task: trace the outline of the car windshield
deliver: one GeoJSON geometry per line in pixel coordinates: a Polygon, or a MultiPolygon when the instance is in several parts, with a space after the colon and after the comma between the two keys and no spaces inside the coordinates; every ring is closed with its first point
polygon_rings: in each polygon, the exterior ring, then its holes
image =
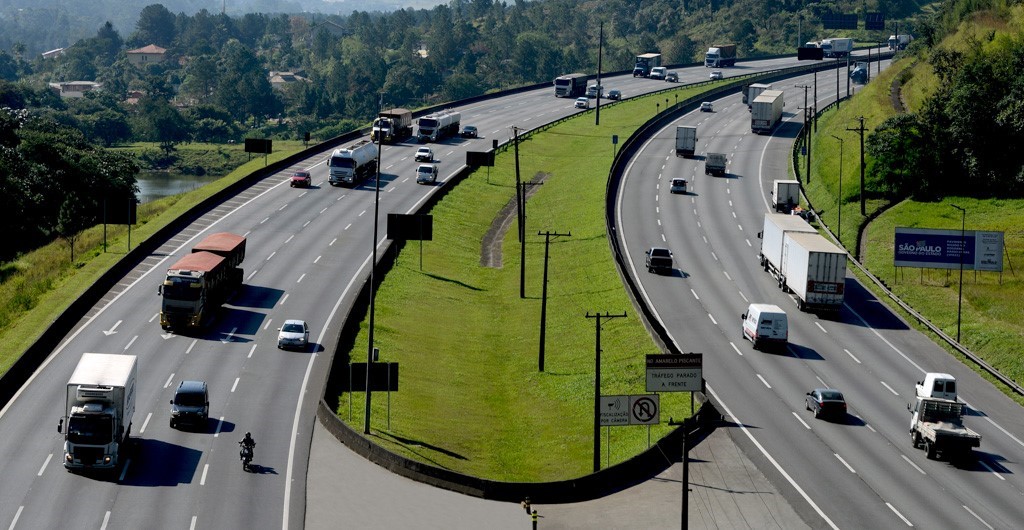
{"type": "Polygon", "coordinates": [[[685,185],[686,181],[683,179],[673,179],[672,184],[674,186],[680,186],[685,185]]]}
{"type": "Polygon", "coordinates": [[[668,249],[660,248],[651,248],[651,255],[657,257],[667,257],[670,255],[670,251],[668,249]]]}
{"type": "Polygon", "coordinates": [[[297,323],[286,323],[282,329],[283,332],[294,333],[302,333],[304,330],[302,325],[297,323]]]}
{"type": "Polygon", "coordinates": [[[298,172],[293,175],[294,178],[305,178],[309,177],[309,174],[307,173],[302,172],[298,172]]]}
{"type": "Polygon", "coordinates": [[[820,392],[822,401],[843,401],[843,395],[837,391],[828,390],[820,392]]]}
{"type": "Polygon", "coordinates": [[[196,407],[205,405],[204,397],[201,393],[195,392],[180,392],[175,397],[175,404],[181,406],[196,407]]]}

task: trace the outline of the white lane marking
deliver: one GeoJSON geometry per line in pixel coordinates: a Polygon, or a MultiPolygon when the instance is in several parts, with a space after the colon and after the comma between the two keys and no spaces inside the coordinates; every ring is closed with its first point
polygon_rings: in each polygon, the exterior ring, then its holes
{"type": "Polygon", "coordinates": [[[826,329],[821,326],[820,323],[816,322],[813,323],[822,331],[822,332],[827,334],[828,333],[826,329]]]}
{"type": "Polygon", "coordinates": [[[221,432],[223,425],[224,421],[224,417],[222,415],[218,420],[218,422],[215,429],[214,438],[218,437],[221,432]]]}
{"type": "Polygon", "coordinates": [[[287,292],[282,298],[280,303],[279,304],[279,305],[283,305],[287,299],[289,295],[287,292]]]}
{"type": "Polygon", "coordinates": [[[727,279],[727,280],[732,281],[731,277],[728,273],[728,272],[723,270],[723,273],[727,279]]]}
{"type": "Polygon", "coordinates": [[[276,255],[276,251],[274,251],[267,257],[265,261],[269,261],[270,259],[276,255]]]}
{"type": "Polygon", "coordinates": [[[157,312],[147,321],[150,323],[151,323],[159,316],[159,312],[157,312]]]}
{"type": "Polygon", "coordinates": [[[205,483],[209,467],[209,464],[205,464],[203,470],[200,481],[200,486],[205,485],[205,483]]]}
{"type": "Polygon", "coordinates": [[[1001,474],[996,471],[982,460],[978,459],[978,463],[984,467],[998,478],[1001,480],[1005,481],[1006,480],[1001,474]]]}
{"type": "Polygon", "coordinates": [[[352,223],[349,223],[344,229],[346,232],[352,225],[352,223]]]}
{"type": "Polygon", "coordinates": [[[700,298],[695,291],[691,288],[691,292],[696,300],[700,300],[700,298]]]}
{"type": "Polygon", "coordinates": [[[859,364],[862,362],[847,349],[844,349],[844,352],[848,354],[853,360],[859,364]]]}
{"type": "Polygon", "coordinates": [[[42,476],[46,468],[51,460],[53,456],[53,453],[49,453],[51,454],[48,454],[44,462],[39,470],[37,474],[37,476],[42,476]]]}
{"type": "Polygon", "coordinates": [[[286,208],[288,204],[286,203],[280,207],[278,211],[281,211],[286,208]]]}
{"type": "Polygon", "coordinates": [[[259,223],[262,224],[268,221],[269,219],[269,217],[265,218],[259,223]]]}
{"type": "Polygon", "coordinates": [[[151,412],[149,413],[148,413],[141,428],[139,432],[139,434],[143,434],[147,428],[148,424],[152,417],[153,413],[151,412]]]}
{"type": "Polygon", "coordinates": [[[229,342],[233,342],[234,338],[234,335],[238,329],[237,327],[233,327],[231,331],[220,341],[225,344],[229,342]]]}
{"type": "Polygon", "coordinates": [[[364,210],[360,212],[361,213],[357,215],[360,217],[363,216],[367,211],[368,210],[364,210]]]}
{"type": "Polygon", "coordinates": [[[236,378],[231,388],[230,392],[233,393],[234,393],[236,389],[240,379],[240,377],[236,377],[236,378]]]}
{"type": "Polygon", "coordinates": [[[116,333],[116,328],[124,321],[120,320],[119,320],[108,330],[101,331],[104,335],[109,336],[116,333]]]}
{"type": "Polygon", "coordinates": [[[730,341],[729,343],[730,345],[734,350],[735,352],[741,356],[743,356],[743,354],[734,343],[730,341]]]}
{"type": "Polygon", "coordinates": [[[322,257],[322,256],[323,255],[319,256],[313,261],[313,264],[317,264],[322,257]]]}
{"type": "Polygon", "coordinates": [[[272,321],[271,317],[270,319],[269,317],[264,325],[263,329],[266,330],[269,328],[272,321]]]}
{"type": "Polygon", "coordinates": [[[834,456],[852,473],[856,474],[856,472],[838,453],[834,453],[834,456]]]}
{"type": "Polygon", "coordinates": [[[197,343],[199,339],[193,339],[188,348],[187,348],[185,353],[188,354],[190,353],[197,343]]]}
{"type": "Polygon", "coordinates": [[[886,501],[886,504],[890,509],[892,511],[906,523],[907,526],[913,527],[914,525],[896,509],[893,505],[886,501]]]}
{"type": "Polygon", "coordinates": [[[171,373],[163,386],[164,389],[168,388],[168,387],[171,383],[175,374],[173,373],[171,373]]]}
{"type": "Polygon", "coordinates": [[[749,246],[747,247],[752,247],[752,245],[749,239],[745,239],[746,243],[749,246]]]}
{"type": "Polygon", "coordinates": [[[658,226],[662,226],[662,223],[660,219],[661,218],[657,219],[657,222],[658,226]]]}
{"type": "Polygon", "coordinates": [[[101,525],[101,530],[106,530],[107,524],[108,524],[111,512],[110,511],[106,511],[101,525]]]}
{"type": "Polygon", "coordinates": [[[818,376],[816,376],[816,379],[820,382],[823,387],[828,388],[832,388],[818,376]]]}
{"type": "Polygon", "coordinates": [[[728,205],[731,207],[733,207],[733,203],[731,199],[729,200],[728,201],[728,205]]]}
{"type": "Polygon", "coordinates": [[[868,429],[874,433],[878,433],[877,432],[870,424],[866,423],[865,424],[865,425],[868,429]]]}
{"type": "Polygon", "coordinates": [[[308,220],[301,226],[304,228],[308,226],[311,222],[312,221],[308,220]]]}
{"type": "Polygon", "coordinates": [[[253,354],[256,349],[257,345],[255,344],[253,344],[247,356],[247,358],[251,358],[253,354]]]}
{"type": "Polygon", "coordinates": [[[293,234],[289,236],[284,243],[285,244],[289,243],[295,236],[294,234],[293,234]]]}
{"type": "Polygon", "coordinates": [[[918,466],[911,461],[906,455],[901,454],[900,456],[910,465],[920,473],[923,475],[926,475],[926,472],[918,466]]]}
{"type": "Polygon", "coordinates": [[[899,396],[899,393],[897,392],[891,387],[886,383],[884,381],[880,381],[881,384],[894,395],[899,396]]]}
{"type": "Polygon", "coordinates": [[[743,228],[741,224],[739,224],[737,225],[739,230],[742,231],[743,231],[743,228]]]}
{"type": "Polygon", "coordinates": [[[24,508],[22,504],[18,509],[10,525],[8,530],[13,530],[15,527],[17,523],[24,508]]]}
{"type": "Polygon", "coordinates": [[[667,242],[667,240],[664,234],[661,234],[661,239],[662,237],[663,242],[667,242]]]}
{"type": "Polygon", "coordinates": [[[711,254],[716,261],[719,261],[719,259],[716,254],[716,253],[712,251],[711,254]]]}
{"type": "Polygon", "coordinates": [[[328,208],[326,207],[319,211],[321,212],[318,213],[323,214],[328,208]]]}
{"type": "Polygon", "coordinates": [[[251,274],[247,276],[247,280],[249,280],[253,278],[258,271],[260,269],[255,269],[251,274]]]}
{"type": "Polygon", "coordinates": [[[739,294],[743,299],[746,303],[749,303],[749,301],[746,296],[741,292],[743,291],[739,291],[739,294]]]}
{"type": "Polygon", "coordinates": [[[702,237],[704,241],[705,244],[709,243],[708,242],[707,237],[702,235],[702,237]]]}
{"type": "Polygon", "coordinates": [[[137,335],[133,337],[124,348],[125,351],[127,351],[138,338],[138,335],[137,335]]]}
{"type": "Polygon", "coordinates": [[[773,388],[771,386],[765,379],[761,374],[756,374],[757,378],[761,380],[761,382],[769,389],[773,388]]]}
{"type": "Polygon", "coordinates": [[[792,413],[795,418],[808,430],[812,429],[811,428],[810,425],[805,422],[799,415],[797,412],[793,411],[792,413]]]}
{"type": "MultiPolygon", "coordinates": [[[[989,417],[985,415],[985,418],[988,422],[1001,431],[1010,438],[1019,444],[1019,445],[1024,446],[1024,442],[1023,442],[1015,436],[996,423],[989,417]]],[[[965,401],[964,401],[968,406],[975,408],[965,401]]],[[[963,401],[963,397],[959,398],[963,401]]]]}
{"type": "Polygon", "coordinates": [[[980,522],[986,526],[989,530],[994,530],[992,526],[990,525],[979,516],[972,510],[968,507],[966,505],[962,505],[962,507],[966,510],[980,522]]]}
{"type": "Polygon", "coordinates": [[[298,278],[296,283],[301,283],[301,282],[304,278],[306,274],[304,273],[298,278]]]}
{"type": "Polygon", "coordinates": [[[717,325],[717,321],[715,319],[712,314],[709,313],[708,315],[710,320],[714,323],[713,324],[717,325]]]}
{"type": "Polygon", "coordinates": [[[736,211],[732,211],[731,213],[735,220],[736,217],[737,219],[737,216],[735,212],[736,211]]]}
{"type": "Polygon", "coordinates": [[[337,238],[334,238],[329,244],[328,246],[333,246],[333,245],[337,240],[337,238]]]}

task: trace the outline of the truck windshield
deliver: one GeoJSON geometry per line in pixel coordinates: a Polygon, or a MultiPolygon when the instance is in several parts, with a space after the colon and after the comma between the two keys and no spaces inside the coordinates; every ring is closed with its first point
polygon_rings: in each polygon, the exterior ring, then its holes
{"type": "Polygon", "coordinates": [[[201,282],[199,279],[191,278],[169,278],[170,285],[163,285],[163,295],[165,299],[189,301],[195,301],[199,299],[202,293],[201,282]]]}
{"type": "Polygon", "coordinates": [[[437,127],[438,123],[436,119],[430,118],[423,118],[419,120],[418,124],[420,128],[432,128],[437,127]]]}
{"type": "Polygon", "coordinates": [[[572,85],[572,80],[570,79],[565,79],[559,78],[554,81],[555,86],[563,87],[567,87],[572,85]]]}
{"type": "Polygon", "coordinates": [[[354,159],[347,157],[343,157],[337,156],[330,159],[329,167],[333,167],[346,168],[350,169],[354,167],[354,159]]]}
{"type": "Polygon", "coordinates": [[[113,420],[112,416],[105,414],[99,415],[73,415],[69,418],[67,434],[69,442],[77,444],[100,445],[106,445],[112,441],[113,429],[113,420]]]}

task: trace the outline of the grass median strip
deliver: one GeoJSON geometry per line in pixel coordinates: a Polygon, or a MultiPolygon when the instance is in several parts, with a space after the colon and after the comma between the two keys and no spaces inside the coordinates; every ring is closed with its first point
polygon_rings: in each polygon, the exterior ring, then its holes
{"type": "MultiPolygon", "coordinates": [[[[400,363],[400,391],[390,396],[390,430],[386,395],[377,392],[372,402],[371,438],[389,450],[437,466],[485,478],[509,481],[550,481],[585,475],[592,471],[596,323],[586,313],[627,313],[627,318],[609,320],[602,327],[602,395],[645,394],[645,355],[659,352],[629,300],[610,254],[604,217],[604,194],[612,156],[612,134],[624,140],[655,112],[665,93],[601,107],[601,126],[595,126],[592,111],[528,137],[520,146],[521,179],[528,182],[541,172],[548,175],[527,204],[525,299],[519,297],[520,252],[515,222],[504,236],[501,269],[481,266],[481,242],[498,213],[515,194],[514,152],[510,149],[498,155],[490,173],[482,168],[455,188],[430,212],[434,218],[433,241],[423,243],[423,269],[419,269],[419,243],[410,242],[379,289],[376,300],[375,341],[381,360],[400,363]],[[545,372],[538,371],[544,243],[543,231],[573,234],[550,240],[545,372]]],[[[620,463],[642,451],[670,430],[667,420],[691,415],[689,394],[661,394],[661,425],[601,428],[601,465],[620,463]]],[[[363,424],[364,393],[340,395],[338,416],[360,430],[363,424]]],[[[364,361],[368,337],[365,319],[351,355],[357,361],[364,361]]],[[[680,101],[702,91],[707,87],[677,90],[680,101]]]]}

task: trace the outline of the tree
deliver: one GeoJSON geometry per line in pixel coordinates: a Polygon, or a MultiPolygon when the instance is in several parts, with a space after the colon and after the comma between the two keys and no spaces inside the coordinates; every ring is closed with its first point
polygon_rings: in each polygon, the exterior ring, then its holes
{"type": "Polygon", "coordinates": [[[936,190],[936,175],[934,171],[934,161],[928,154],[932,146],[928,145],[929,134],[915,114],[898,114],[887,119],[866,138],[866,148],[870,161],[867,168],[868,179],[867,188],[879,192],[889,199],[893,200],[909,196],[921,199],[928,199],[934,197],[936,190]]]}
{"type": "Polygon", "coordinates": [[[75,261],[75,245],[80,236],[81,232],[92,223],[87,221],[85,214],[86,211],[79,197],[74,194],[69,194],[61,204],[59,212],[55,231],[59,237],[68,243],[70,251],[70,260],[73,265],[75,261]]]}

